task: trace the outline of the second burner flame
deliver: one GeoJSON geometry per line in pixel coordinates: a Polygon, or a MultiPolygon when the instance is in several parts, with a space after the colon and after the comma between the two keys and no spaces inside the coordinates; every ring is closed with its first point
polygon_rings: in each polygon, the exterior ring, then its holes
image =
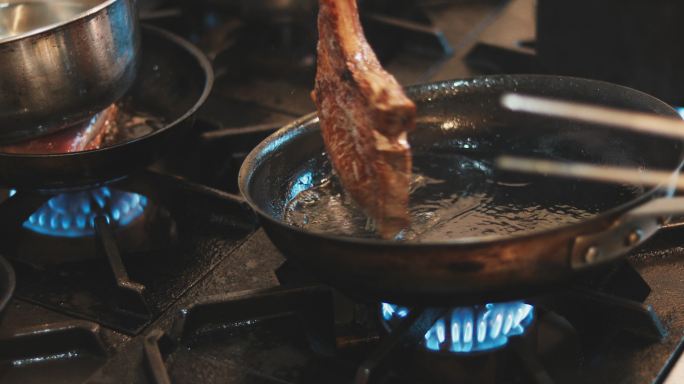
{"type": "MultiPolygon", "coordinates": [[[[520,301],[505,303],[491,303],[483,305],[457,308],[450,311],[445,317],[438,319],[431,329],[424,335],[424,344],[427,349],[433,351],[446,351],[454,353],[465,353],[490,350],[502,347],[508,343],[509,337],[522,335],[533,319],[534,315],[533,306],[520,301]]],[[[389,324],[408,315],[410,309],[387,303],[382,303],[381,310],[383,319],[389,324]]]]}

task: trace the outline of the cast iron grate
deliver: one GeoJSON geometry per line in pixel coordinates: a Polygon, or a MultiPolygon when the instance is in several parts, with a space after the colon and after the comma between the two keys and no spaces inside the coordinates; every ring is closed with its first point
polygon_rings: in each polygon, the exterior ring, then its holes
{"type": "MultiPolygon", "coordinates": [[[[617,266],[607,273],[581,282],[569,289],[533,300],[539,309],[538,327],[527,335],[511,339],[509,345],[495,352],[460,356],[426,351],[418,352],[426,332],[448,309],[415,308],[378,343],[372,338],[367,338],[365,358],[361,361],[354,360],[355,376],[346,376],[347,380],[360,384],[398,382],[404,384],[407,376],[400,367],[413,364],[422,357],[431,362],[447,359],[450,371],[467,381],[501,383],[501,370],[467,369],[468,364],[502,366],[510,370],[503,373],[514,382],[553,384],[555,371],[547,369],[544,349],[537,346],[539,328],[569,323],[581,336],[579,342],[583,355],[591,354],[597,348],[597,344],[609,342],[616,335],[609,332],[602,326],[608,323],[610,329],[647,343],[656,342],[665,337],[666,331],[650,307],[640,304],[650,288],[627,263],[617,266]]],[[[179,354],[192,349],[198,339],[204,339],[208,344],[230,349],[230,338],[224,339],[216,335],[238,328],[253,327],[264,319],[280,319],[284,316],[293,315],[303,324],[302,328],[310,349],[316,355],[344,358],[333,308],[339,309],[332,290],[319,286],[292,288],[282,286],[269,290],[245,292],[214,297],[182,310],[172,328],[165,333],[158,329],[151,331],[144,341],[145,363],[152,382],[165,384],[173,382],[174,365],[179,363],[179,354]]],[[[276,272],[281,279],[298,279],[298,270],[287,263],[276,272]]],[[[273,377],[273,382],[290,382],[285,379],[273,377]]],[[[200,348],[195,357],[208,353],[200,348]]],[[[277,361],[280,356],[265,357],[277,361]]],[[[303,282],[310,283],[310,279],[304,278],[303,282]]],[[[346,377],[337,372],[337,377],[346,377]]]]}
{"type": "Polygon", "coordinates": [[[144,221],[133,230],[133,241],[114,228],[103,212],[95,218],[95,236],[69,240],[40,238],[35,242],[35,234],[28,234],[21,224],[39,206],[50,198],[52,194],[25,193],[21,191],[0,204],[0,215],[3,221],[3,238],[16,240],[3,242],[5,254],[12,260],[17,273],[17,285],[16,296],[34,303],[82,318],[88,319],[129,334],[136,334],[152,321],[188,289],[245,240],[256,228],[255,216],[238,197],[174,177],[147,171],[114,184],[119,189],[141,194],[157,207],[154,220],[144,221]],[[77,244],[70,249],[68,244],[77,244]]]}
{"type": "MultiPolygon", "coordinates": [[[[175,365],[183,365],[184,356],[208,341],[210,344],[221,339],[221,334],[235,329],[256,327],[259,322],[284,322],[286,318],[294,319],[294,323],[286,322],[292,325],[299,323],[304,331],[310,347],[318,356],[331,356],[335,349],[334,321],[331,290],[320,286],[291,288],[278,287],[274,289],[240,292],[216,296],[181,310],[172,327],[166,334],[157,328],[148,333],[144,341],[145,364],[151,381],[158,384],[167,384],[173,382],[170,378],[175,365]],[[165,361],[173,361],[168,368],[165,361]]],[[[287,382],[266,371],[261,373],[258,369],[251,369],[245,374],[258,377],[265,382],[287,382]]],[[[283,349],[273,361],[273,365],[278,365],[278,357],[288,361],[287,352],[296,353],[296,349],[283,349]]],[[[220,354],[228,360],[232,350],[228,349],[220,354]]]]}
{"type": "Polygon", "coordinates": [[[3,367],[2,372],[2,382],[30,382],[36,378],[32,375],[37,371],[47,371],[61,379],[81,382],[104,364],[112,352],[105,344],[101,335],[101,329],[98,324],[81,320],[70,320],[15,329],[11,331],[4,331],[0,333],[0,363],[3,367]]]}

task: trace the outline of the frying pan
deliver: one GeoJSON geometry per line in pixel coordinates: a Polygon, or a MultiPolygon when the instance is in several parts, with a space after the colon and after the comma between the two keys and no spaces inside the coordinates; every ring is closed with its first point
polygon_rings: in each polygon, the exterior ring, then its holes
{"type": "Polygon", "coordinates": [[[61,154],[27,155],[0,153],[0,185],[21,189],[59,189],[93,185],[120,178],[139,168],[143,168],[155,160],[181,135],[193,126],[195,113],[209,95],[213,82],[213,71],[207,58],[193,45],[173,34],[151,26],[142,26],[141,31],[141,62],[137,78],[123,100],[126,109],[132,112],[138,112],[163,119],[162,127],[145,136],[96,150],[61,154]]]}
{"type": "MultiPolygon", "coordinates": [[[[578,276],[609,264],[651,236],[672,210],[682,210],[684,202],[671,198],[671,186],[633,188],[573,179],[564,180],[537,176],[523,176],[492,171],[494,194],[507,199],[512,211],[521,203],[531,206],[541,206],[557,199],[593,209],[594,215],[571,223],[525,231],[445,239],[437,242],[404,242],[352,237],[308,231],[283,222],[283,209],[305,180],[311,185],[328,174],[317,117],[313,114],[292,123],[270,136],[251,152],[243,164],[239,178],[240,189],[249,204],[260,215],[264,229],[275,244],[290,261],[358,300],[390,302],[418,306],[461,305],[529,297],[563,285],[578,276]],[[529,186],[521,193],[510,190],[511,182],[529,186]]],[[[608,129],[595,125],[514,113],[503,108],[500,102],[502,93],[514,92],[598,104],[677,117],[675,111],[665,103],[635,90],[603,82],[555,76],[516,75],[487,77],[422,85],[408,88],[407,93],[418,105],[418,127],[410,137],[413,153],[465,153],[486,160],[503,154],[610,165],[628,166],[677,172],[681,166],[684,153],[681,141],[608,129]]],[[[498,213],[511,221],[530,219],[524,210],[498,213]]],[[[482,182],[481,178],[458,180],[464,186],[482,182]]]]}

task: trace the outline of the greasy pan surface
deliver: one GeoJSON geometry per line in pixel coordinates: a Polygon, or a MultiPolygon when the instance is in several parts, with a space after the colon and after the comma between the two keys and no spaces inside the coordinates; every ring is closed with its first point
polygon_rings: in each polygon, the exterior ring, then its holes
{"type": "Polygon", "coordinates": [[[143,26],[142,32],[141,50],[142,54],[139,72],[133,86],[123,100],[128,109],[161,119],[164,123],[160,128],[145,136],[97,150],[61,154],[39,155],[21,155],[0,153],[0,185],[21,189],[43,189],[66,188],[91,185],[122,177],[139,168],[145,167],[158,158],[171,142],[193,125],[195,113],[207,97],[213,82],[213,74],[210,63],[193,45],[170,33],[153,27],[143,26]]]}
{"type": "MultiPolygon", "coordinates": [[[[524,297],[541,289],[566,282],[576,274],[570,263],[570,250],[577,235],[595,233],[606,228],[621,214],[647,200],[662,194],[662,190],[603,185],[577,180],[565,180],[494,173],[493,178],[503,191],[510,182],[533,185],[523,194],[509,196],[512,206],[521,201],[542,205],[556,197],[578,206],[594,207],[595,215],[577,222],[528,232],[471,237],[444,238],[439,241],[408,243],[338,236],[306,231],[283,222],[283,211],[295,190],[301,188],[301,174],[312,174],[314,181],[326,172],[322,142],[316,117],[312,114],[297,121],[269,137],[248,156],[241,170],[240,187],[247,200],[262,217],[265,230],[287,257],[332,285],[358,298],[372,301],[380,299],[403,304],[430,304],[463,303],[524,297]]],[[[418,104],[418,128],[410,139],[414,153],[456,153],[477,152],[478,158],[491,159],[500,154],[509,154],[617,165],[676,170],[682,162],[682,142],[634,134],[590,125],[517,114],[501,109],[500,94],[511,91],[581,101],[675,116],[676,112],[663,102],[634,90],[601,82],[563,77],[522,75],[518,76],[496,76],[423,85],[409,88],[409,96],[418,104]]]]}

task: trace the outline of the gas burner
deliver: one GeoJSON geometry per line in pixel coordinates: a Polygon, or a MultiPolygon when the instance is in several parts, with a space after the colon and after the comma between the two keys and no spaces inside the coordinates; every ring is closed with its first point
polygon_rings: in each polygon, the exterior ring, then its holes
{"type": "MultiPolygon", "coordinates": [[[[143,214],[147,205],[147,198],[139,194],[119,191],[106,187],[102,187],[94,190],[65,193],[53,197],[35,212],[23,223],[23,227],[33,232],[48,236],[73,238],[95,236],[95,219],[98,215],[102,215],[117,228],[125,227],[143,214]]],[[[11,191],[10,196],[16,192],[11,191]]]]}
{"type": "MultiPolygon", "coordinates": [[[[528,326],[532,323],[534,316],[534,307],[521,301],[505,303],[491,303],[469,307],[463,307],[450,310],[447,315],[438,319],[435,323],[424,335],[424,345],[427,350],[436,352],[441,351],[456,353],[466,353],[488,351],[503,347],[507,344],[510,337],[524,334],[528,326]]],[[[391,331],[398,321],[409,315],[409,309],[392,304],[382,302],[381,313],[386,328],[391,331]]]]}

